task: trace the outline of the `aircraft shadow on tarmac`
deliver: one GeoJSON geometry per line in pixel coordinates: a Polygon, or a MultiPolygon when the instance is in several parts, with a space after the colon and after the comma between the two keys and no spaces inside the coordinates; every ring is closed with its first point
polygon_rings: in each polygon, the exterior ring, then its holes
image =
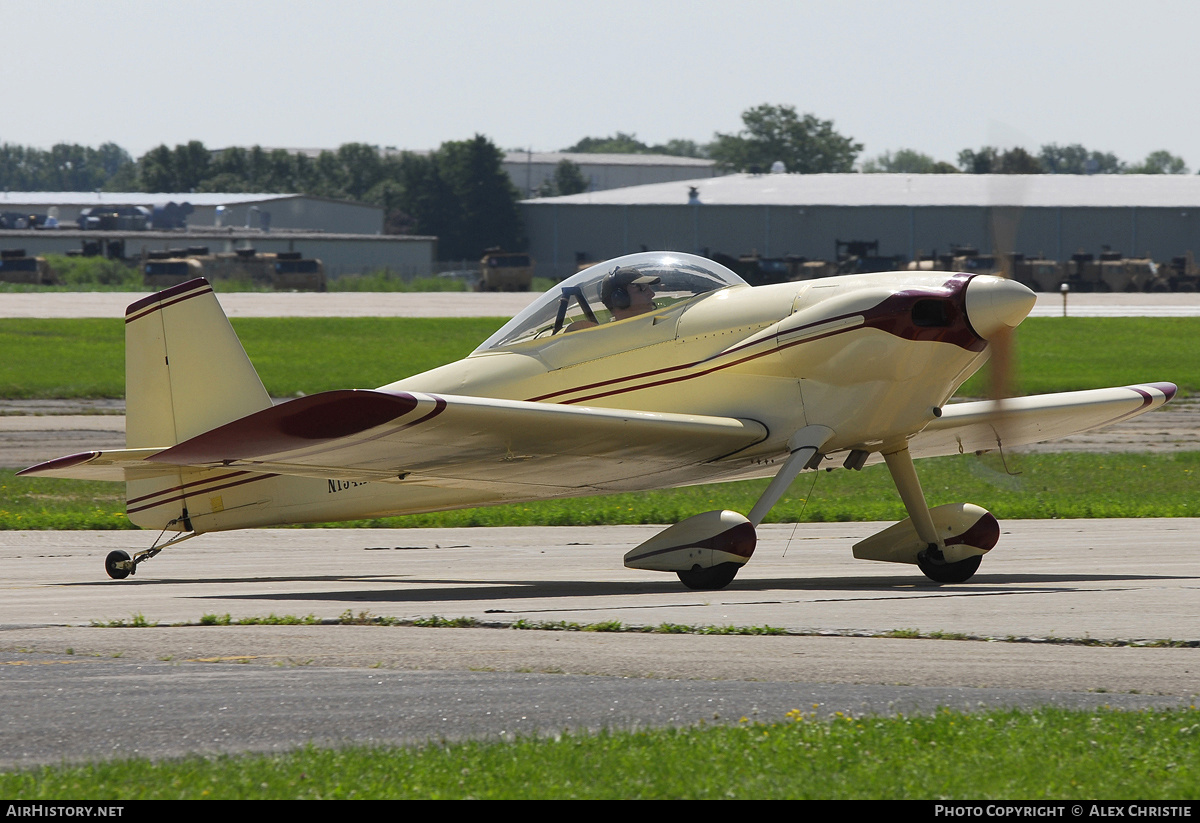
{"type": "Polygon", "coordinates": [[[117,584],[106,581],[66,584],[74,586],[106,585],[161,586],[211,584],[215,586],[305,583],[336,585],[359,582],[364,588],[330,591],[311,591],[192,594],[193,599],[264,601],[325,601],[348,605],[364,602],[410,603],[458,601],[463,603],[512,599],[541,599],[657,595],[711,598],[749,592],[836,593],[861,593],[910,598],[923,593],[936,596],[972,597],[1023,594],[1048,594],[1081,591],[1077,586],[1098,583],[1127,584],[1139,581],[1197,579],[1166,575],[1077,574],[978,574],[970,584],[940,585],[917,575],[894,577],[874,577],[738,579],[722,592],[689,591],[674,580],[617,582],[613,581],[509,580],[496,582],[442,578],[409,578],[395,575],[361,576],[327,575],[236,578],[191,578],[127,580],[117,584]]]}

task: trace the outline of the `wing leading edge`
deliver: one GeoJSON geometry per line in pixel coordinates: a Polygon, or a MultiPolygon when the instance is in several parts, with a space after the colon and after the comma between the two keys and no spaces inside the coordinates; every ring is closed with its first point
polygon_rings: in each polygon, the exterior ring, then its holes
{"type": "Polygon", "coordinates": [[[167,448],[84,453],[31,467],[24,474],[99,479],[125,479],[124,473],[165,471],[180,468],[237,468],[256,472],[360,480],[440,478],[457,481],[516,482],[570,488],[622,481],[713,461],[748,448],[766,438],[767,428],[753,420],[581,407],[474,397],[354,390],[313,395],[257,412],[167,448]]]}
{"type": "Polygon", "coordinates": [[[909,448],[913,457],[927,457],[985,451],[1051,440],[1104,427],[1158,408],[1173,398],[1177,390],[1175,384],[1163,382],[1083,391],[1030,396],[994,401],[980,401],[949,405],[943,408],[941,416],[910,440],[909,448]]]}

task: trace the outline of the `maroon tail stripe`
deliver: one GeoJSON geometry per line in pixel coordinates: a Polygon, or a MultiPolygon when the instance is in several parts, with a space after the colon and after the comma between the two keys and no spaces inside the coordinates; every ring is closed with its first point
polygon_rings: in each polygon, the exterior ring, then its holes
{"type": "Polygon", "coordinates": [[[212,289],[208,281],[203,278],[197,278],[148,296],[128,306],[126,312],[125,322],[129,323],[147,316],[153,312],[198,296],[211,293],[212,289]]]}

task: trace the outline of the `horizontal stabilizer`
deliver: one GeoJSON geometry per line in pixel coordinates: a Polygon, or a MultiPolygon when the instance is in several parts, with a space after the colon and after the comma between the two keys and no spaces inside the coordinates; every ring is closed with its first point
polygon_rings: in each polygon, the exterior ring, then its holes
{"type": "Polygon", "coordinates": [[[85,452],[62,457],[30,467],[18,472],[18,476],[32,476],[87,480],[122,481],[176,475],[177,468],[145,462],[147,458],[159,453],[163,449],[155,448],[132,449],[85,452]]]}

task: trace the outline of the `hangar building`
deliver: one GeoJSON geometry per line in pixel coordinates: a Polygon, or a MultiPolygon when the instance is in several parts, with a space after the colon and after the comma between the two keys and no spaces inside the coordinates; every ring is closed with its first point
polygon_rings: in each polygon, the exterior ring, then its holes
{"type": "Polygon", "coordinates": [[[561,161],[566,160],[578,165],[581,173],[588,182],[588,191],[596,191],[715,176],[717,164],[713,160],[665,155],[545,152],[511,152],[506,153],[502,166],[522,194],[532,196],[544,182],[553,178],[556,168],[561,161]]]}
{"type": "Polygon", "coordinates": [[[952,245],[972,245],[985,252],[994,250],[993,227],[1014,226],[1016,240],[1000,244],[1021,253],[1065,260],[1080,250],[1097,255],[1104,247],[1163,260],[1200,249],[1200,175],[1080,175],[737,174],[522,201],[522,211],[538,275],[560,279],[574,272],[578,264],[649,249],[771,257],[798,255],[813,259],[834,259],[836,240],[879,240],[879,255],[913,256],[948,251],[952,245]]]}
{"type": "Polygon", "coordinates": [[[56,208],[58,224],[63,227],[74,226],[83,209],[110,206],[141,206],[151,211],[168,203],[191,205],[191,211],[187,220],[189,227],[227,227],[264,228],[263,214],[268,214],[268,228],[315,230],[359,234],[382,234],[384,213],[382,207],[356,202],[296,194],[244,193],[38,192],[6,192],[0,196],[0,213],[23,212],[45,214],[52,208],[56,208]]]}
{"type": "Polygon", "coordinates": [[[99,243],[102,250],[116,243],[127,259],[153,251],[202,246],[215,253],[253,248],[259,252],[297,252],[322,260],[329,278],[386,269],[403,276],[426,276],[434,272],[437,246],[435,237],[382,235],[384,210],[375,205],[296,194],[279,194],[52,192],[0,193],[0,214],[57,214],[58,229],[0,229],[0,249],[21,249],[33,255],[78,252],[87,244],[99,243]],[[85,208],[139,206],[151,211],[168,203],[191,205],[186,229],[146,230],[144,226],[110,227],[105,230],[80,230],[76,221],[85,208]]]}

